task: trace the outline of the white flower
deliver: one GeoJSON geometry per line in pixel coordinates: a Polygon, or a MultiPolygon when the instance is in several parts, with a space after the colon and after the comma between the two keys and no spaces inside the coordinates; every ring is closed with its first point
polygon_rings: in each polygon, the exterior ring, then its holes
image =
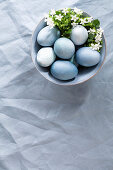
{"type": "Polygon", "coordinates": [[[49,17],[49,15],[47,14],[45,14],[45,21],[46,23],[49,17]]]}
{"type": "Polygon", "coordinates": [[[75,14],[75,16],[71,15],[72,18],[70,19],[76,21],[79,19],[75,14]]]}
{"type": "Polygon", "coordinates": [[[75,7],[74,9],[74,13],[75,11],[76,13],[81,15],[83,12],[83,11],[75,7]]]}
{"type": "Polygon", "coordinates": [[[60,14],[58,15],[56,15],[56,19],[60,21],[61,21],[61,20],[63,16],[60,14]]]}
{"type": "Polygon", "coordinates": [[[83,26],[86,22],[86,18],[82,19],[81,18],[81,23],[83,26]]]}
{"type": "Polygon", "coordinates": [[[81,24],[85,25],[83,24],[87,23],[92,22],[93,18],[91,17],[87,17],[89,18],[85,18],[81,19],[81,24]]]}
{"type": "Polygon", "coordinates": [[[88,17],[87,20],[87,22],[92,22],[93,18],[94,17],[88,17]]]}
{"type": "Polygon", "coordinates": [[[50,14],[50,15],[54,16],[52,15],[56,15],[54,14],[56,13],[54,9],[51,9],[50,14]]]}
{"type": "Polygon", "coordinates": [[[101,35],[97,34],[95,38],[95,42],[99,43],[102,39],[101,35]]]}
{"type": "Polygon", "coordinates": [[[100,27],[101,28],[97,29],[97,33],[101,35],[102,35],[102,34],[104,30],[100,27]]]}
{"type": "Polygon", "coordinates": [[[102,39],[102,34],[103,32],[102,28],[98,28],[100,29],[97,29],[97,34],[95,38],[95,42],[99,43],[102,39]]]}
{"type": "Polygon", "coordinates": [[[47,23],[48,27],[49,25],[51,29],[52,28],[55,26],[53,21],[52,18],[48,17],[50,18],[47,18],[45,19],[47,23]]]}
{"type": "Polygon", "coordinates": [[[67,12],[68,14],[68,8],[64,8],[62,12],[66,15],[67,12]]]}
{"type": "Polygon", "coordinates": [[[77,26],[79,24],[74,22],[70,24],[74,27],[73,28],[77,26]]]}
{"type": "Polygon", "coordinates": [[[93,18],[91,17],[87,17],[89,18],[85,18],[81,19],[81,24],[84,25],[86,23],[92,22],[93,18]]]}
{"type": "Polygon", "coordinates": [[[49,28],[53,28],[55,26],[54,23],[54,22],[51,17],[50,18],[48,14],[46,14],[45,17],[45,22],[47,22],[47,25],[51,27],[49,28]]]}
{"type": "Polygon", "coordinates": [[[93,34],[97,31],[95,29],[91,29],[91,27],[88,31],[88,33],[91,33],[93,34]]]}
{"type": "Polygon", "coordinates": [[[95,44],[91,43],[91,48],[94,50],[98,50],[103,46],[101,45],[100,44],[100,43],[95,44]]]}

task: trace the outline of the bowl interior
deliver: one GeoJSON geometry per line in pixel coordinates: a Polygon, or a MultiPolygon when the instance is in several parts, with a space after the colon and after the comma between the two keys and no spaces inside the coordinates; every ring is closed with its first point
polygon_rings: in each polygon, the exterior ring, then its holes
{"type": "Polygon", "coordinates": [[[76,78],[70,81],[64,81],[58,80],[51,75],[49,69],[50,68],[44,68],[39,66],[37,63],[36,59],[37,53],[41,47],[37,42],[37,36],[40,30],[46,26],[46,23],[44,21],[44,17],[37,26],[34,32],[33,31],[32,40],[32,44],[31,55],[33,62],[35,65],[38,71],[47,79],[52,82],[56,84],[63,85],[73,85],[81,83],[85,81],[86,81],[91,78],[98,72],[104,61],[105,56],[106,52],[106,48],[104,36],[103,34],[103,46],[100,53],[101,54],[101,58],[99,63],[96,65],[92,67],[86,67],[78,66],[79,73],[78,74],[76,78]]]}

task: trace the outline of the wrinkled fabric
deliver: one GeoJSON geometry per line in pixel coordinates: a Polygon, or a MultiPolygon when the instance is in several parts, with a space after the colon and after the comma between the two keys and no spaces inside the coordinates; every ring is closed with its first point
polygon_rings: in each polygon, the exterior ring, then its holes
{"type": "Polygon", "coordinates": [[[92,0],[44,0],[46,1],[38,0],[0,0],[0,170],[113,170],[113,1],[109,0],[92,0]],[[70,87],[60,86],[53,84],[40,75],[33,64],[30,56],[31,38],[32,32],[42,17],[52,8],[59,9],[63,7],[75,7],[75,6],[85,11],[101,21],[101,27],[105,30],[104,32],[107,44],[107,54],[105,62],[100,72],[92,79],[82,84],[70,87]]]}

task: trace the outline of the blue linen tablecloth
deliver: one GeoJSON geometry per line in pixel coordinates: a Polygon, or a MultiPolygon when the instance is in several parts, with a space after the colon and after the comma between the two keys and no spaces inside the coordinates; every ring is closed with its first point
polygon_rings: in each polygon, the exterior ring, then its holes
{"type": "Polygon", "coordinates": [[[109,0],[78,0],[47,0],[43,1],[39,0],[0,0],[0,170],[113,170],[113,1],[109,0]],[[58,9],[64,7],[75,7],[75,6],[85,11],[101,21],[101,27],[106,31],[104,31],[107,42],[107,56],[104,65],[99,73],[92,79],[85,83],[71,87],[65,87],[52,84],[40,75],[33,65],[30,55],[30,47],[32,31],[34,30],[37,24],[44,15],[46,13],[52,8],[58,9]]]}

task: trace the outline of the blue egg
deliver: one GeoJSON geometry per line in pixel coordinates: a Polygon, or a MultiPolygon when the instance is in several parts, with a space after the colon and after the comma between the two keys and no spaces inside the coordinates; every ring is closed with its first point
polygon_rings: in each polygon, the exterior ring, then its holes
{"type": "Polygon", "coordinates": [[[55,61],[56,57],[56,56],[52,48],[50,47],[44,47],[40,49],[37,54],[37,62],[40,66],[44,67],[48,67],[49,66],[55,61]]]}
{"type": "Polygon", "coordinates": [[[38,34],[37,38],[37,42],[42,46],[52,46],[56,40],[60,37],[60,32],[56,27],[52,28],[51,28],[48,26],[44,27],[38,34]]]}
{"type": "Polygon", "coordinates": [[[53,76],[54,77],[60,80],[68,80],[72,79],[76,77],[78,73],[78,69],[77,68],[74,64],[69,61],[59,60],[58,60],[52,64],[51,69],[51,73],[53,76]]]}
{"type": "Polygon", "coordinates": [[[71,39],[75,45],[82,45],[87,41],[88,37],[88,32],[86,28],[81,25],[77,25],[74,29],[73,27],[70,37],[71,39]]]}
{"type": "Polygon", "coordinates": [[[75,56],[77,63],[83,66],[88,67],[96,65],[98,63],[99,63],[101,55],[100,54],[98,51],[93,50],[89,47],[83,47],[79,49],[78,49],[75,56]]]}
{"type": "Polygon", "coordinates": [[[75,52],[75,47],[73,43],[70,39],[66,38],[61,38],[57,39],[54,45],[54,50],[56,54],[59,58],[66,59],[68,59],[72,57],[75,52]]]}

